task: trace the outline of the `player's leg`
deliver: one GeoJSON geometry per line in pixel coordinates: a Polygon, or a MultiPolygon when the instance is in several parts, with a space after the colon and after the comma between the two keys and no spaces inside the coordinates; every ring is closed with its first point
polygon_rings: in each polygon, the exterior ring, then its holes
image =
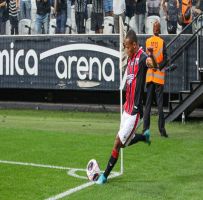
{"type": "Polygon", "coordinates": [[[129,146],[130,146],[137,143],[141,141],[146,142],[149,146],[151,143],[150,136],[150,132],[148,128],[143,134],[134,133],[136,134],[134,136],[128,145],[129,146]]]}
{"type": "Polygon", "coordinates": [[[124,111],[123,115],[122,116],[120,129],[116,137],[112,152],[104,174],[101,175],[96,183],[98,184],[102,184],[106,182],[107,180],[107,178],[115,165],[118,159],[119,155],[120,148],[127,146],[130,142],[134,134],[134,131],[138,124],[139,120],[139,113],[135,115],[130,115],[124,111]]]}
{"type": "Polygon", "coordinates": [[[120,148],[123,147],[122,143],[118,135],[117,135],[115,139],[115,140],[112,152],[108,163],[106,169],[104,173],[104,176],[107,178],[115,165],[117,162],[119,156],[120,148]]]}
{"type": "Polygon", "coordinates": [[[98,184],[102,184],[106,183],[108,177],[113,168],[117,162],[119,155],[120,148],[123,147],[123,146],[118,135],[117,135],[115,140],[112,152],[106,168],[103,174],[102,173],[96,182],[98,184]]]}
{"type": "Polygon", "coordinates": [[[126,114],[125,111],[122,115],[120,126],[120,129],[115,139],[115,140],[112,152],[110,157],[106,168],[103,174],[102,173],[96,183],[99,184],[104,184],[107,180],[108,175],[109,175],[116,163],[118,159],[119,155],[120,148],[123,147],[119,134],[120,131],[120,135],[122,132],[122,139],[124,136],[124,131],[121,130],[123,130],[125,125],[128,118],[127,112],[126,114]]]}
{"type": "Polygon", "coordinates": [[[145,130],[143,134],[139,134],[137,133],[137,129],[138,129],[140,125],[140,121],[143,119],[140,119],[140,117],[139,112],[136,116],[134,128],[134,133],[132,137],[131,138],[130,142],[128,143],[129,144],[124,146],[130,146],[137,143],[141,141],[145,142],[149,145],[151,144],[150,137],[150,133],[149,129],[145,130]]]}

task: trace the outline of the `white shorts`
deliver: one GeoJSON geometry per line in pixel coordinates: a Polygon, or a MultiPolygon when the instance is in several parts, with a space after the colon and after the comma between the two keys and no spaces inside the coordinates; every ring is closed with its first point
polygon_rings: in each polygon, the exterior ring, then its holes
{"type": "Polygon", "coordinates": [[[139,124],[140,118],[140,114],[138,113],[135,115],[130,115],[124,111],[122,115],[120,127],[120,129],[118,133],[118,135],[123,145],[128,146],[128,145],[134,136],[134,133],[139,124]]]}

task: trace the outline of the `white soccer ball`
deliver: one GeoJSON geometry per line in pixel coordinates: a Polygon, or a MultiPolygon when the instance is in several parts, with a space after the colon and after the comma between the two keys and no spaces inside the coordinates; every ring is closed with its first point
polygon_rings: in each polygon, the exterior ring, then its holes
{"type": "Polygon", "coordinates": [[[92,159],[88,162],[86,172],[87,172],[87,176],[90,181],[97,181],[98,178],[100,173],[100,169],[98,164],[96,160],[94,159],[92,159]]]}

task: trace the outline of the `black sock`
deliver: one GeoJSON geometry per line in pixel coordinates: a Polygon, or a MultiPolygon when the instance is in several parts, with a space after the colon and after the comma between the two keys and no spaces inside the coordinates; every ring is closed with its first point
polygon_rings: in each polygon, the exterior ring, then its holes
{"type": "Polygon", "coordinates": [[[115,165],[118,159],[119,153],[117,150],[113,150],[112,153],[112,154],[107,165],[106,169],[104,173],[104,176],[107,178],[115,165]]]}
{"type": "Polygon", "coordinates": [[[132,145],[140,141],[146,141],[146,139],[145,135],[141,134],[135,134],[135,136],[131,141],[128,146],[132,145]]]}

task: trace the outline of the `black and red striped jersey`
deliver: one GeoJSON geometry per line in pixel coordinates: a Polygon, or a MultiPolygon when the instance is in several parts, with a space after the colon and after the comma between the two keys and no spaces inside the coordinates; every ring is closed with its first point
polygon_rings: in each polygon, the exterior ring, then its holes
{"type": "Polygon", "coordinates": [[[146,75],[147,69],[146,61],[147,55],[143,50],[141,46],[136,54],[135,52],[133,57],[128,59],[127,70],[126,90],[126,100],[124,105],[124,109],[127,113],[131,115],[135,115],[136,113],[140,113],[141,118],[143,115],[143,98],[145,82],[146,75]]]}

